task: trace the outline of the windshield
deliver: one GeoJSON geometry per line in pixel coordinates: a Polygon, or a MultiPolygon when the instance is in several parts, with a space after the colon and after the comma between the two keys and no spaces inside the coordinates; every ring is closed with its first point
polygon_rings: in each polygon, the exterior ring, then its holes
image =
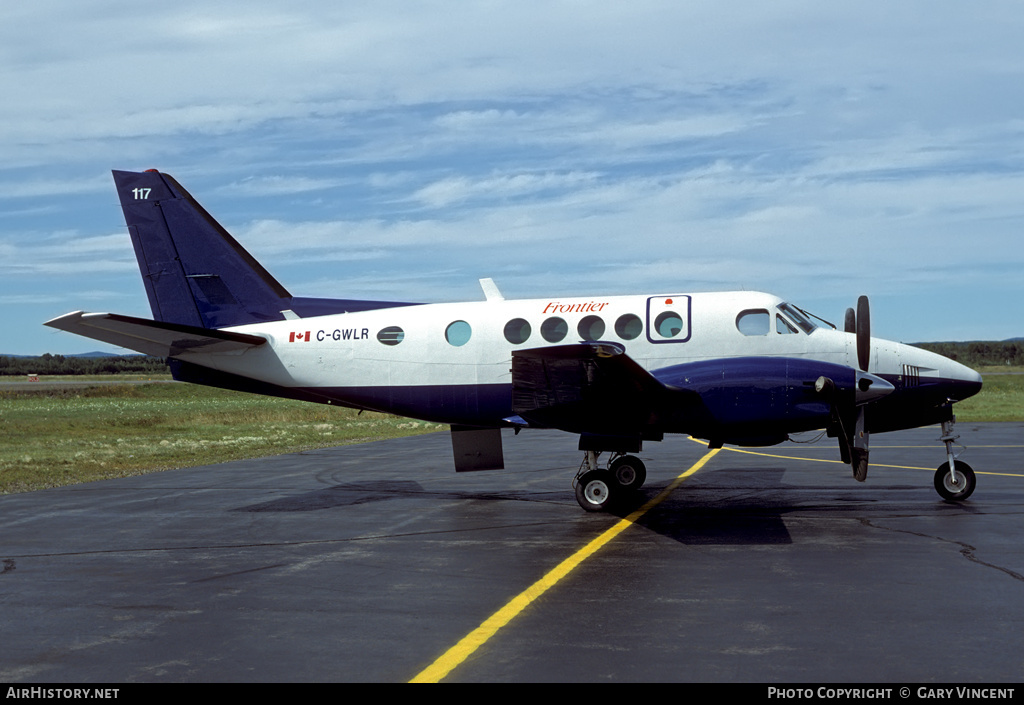
{"type": "Polygon", "coordinates": [[[817,327],[805,313],[796,307],[788,303],[781,303],[776,307],[782,312],[805,333],[810,333],[817,327]]]}

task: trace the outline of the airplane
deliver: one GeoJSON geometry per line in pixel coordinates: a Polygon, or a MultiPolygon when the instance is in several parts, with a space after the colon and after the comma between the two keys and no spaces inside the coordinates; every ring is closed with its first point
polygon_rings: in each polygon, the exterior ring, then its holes
{"type": "Polygon", "coordinates": [[[982,376],[962,364],[916,347],[872,337],[867,296],[846,312],[843,330],[779,297],[754,291],[699,293],[681,290],[656,294],[506,300],[491,279],[480,279],[485,300],[460,303],[427,303],[295,297],[270,274],[172,177],[156,170],[112,173],[153,315],[153,320],[110,313],[71,312],[44,325],[167,359],[174,380],[397,415],[450,425],[456,471],[502,469],[502,429],[558,429],[578,436],[583,459],[573,481],[577,501],[585,511],[605,511],[638,494],[648,471],[636,454],[668,434],[686,434],[709,445],[773,446],[800,432],[821,431],[838,441],[840,457],[859,482],[867,478],[870,434],[939,424],[948,460],[935,471],[934,487],[943,500],[957,503],[970,497],[977,483],[972,467],[956,458],[953,404],[981,391],[982,376]]]}

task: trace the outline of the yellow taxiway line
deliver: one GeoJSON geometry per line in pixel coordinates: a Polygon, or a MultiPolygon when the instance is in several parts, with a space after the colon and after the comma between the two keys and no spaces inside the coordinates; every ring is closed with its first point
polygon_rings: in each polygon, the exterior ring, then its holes
{"type": "MultiPolygon", "coordinates": [[[[731,452],[775,458],[798,461],[845,464],[840,460],[812,458],[800,456],[785,455],[754,451],[737,448],[727,448],[731,452]]],[[[877,463],[872,462],[870,466],[901,469],[920,470],[934,472],[936,468],[930,468],[877,463]]],[[[1024,474],[975,470],[976,475],[985,475],[1019,477],[1024,477],[1024,474]]],[[[1015,446],[971,446],[972,448],[991,447],[1017,447],[1015,446]]],[[[894,448],[919,447],[917,446],[890,446],[894,448]]],[[[882,449],[887,447],[878,445],[877,449],[882,449]]]]}
{"type": "Polygon", "coordinates": [[[433,663],[409,681],[423,683],[438,682],[463,662],[536,599],[568,575],[578,566],[669,496],[685,479],[698,471],[717,454],[719,449],[714,449],[705,454],[701,459],[680,475],[658,495],[624,518],[565,560],[487,619],[477,628],[444,653],[433,663]]]}
{"type": "MultiPolygon", "coordinates": [[[[617,523],[557,566],[535,583],[514,598],[412,679],[409,682],[438,682],[444,678],[519,614],[531,603],[565,577],[584,561],[660,503],[688,477],[700,470],[721,449],[713,449],[678,477],[658,495],[617,523]]],[[[728,448],[732,452],[789,460],[843,464],[840,460],[822,459],[776,454],[733,448],[728,448]]],[[[877,467],[933,471],[929,468],[873,463],[877,467]]],[[[979,474],[1024,477],[1023,473],[975,472],[979,474]]]]}

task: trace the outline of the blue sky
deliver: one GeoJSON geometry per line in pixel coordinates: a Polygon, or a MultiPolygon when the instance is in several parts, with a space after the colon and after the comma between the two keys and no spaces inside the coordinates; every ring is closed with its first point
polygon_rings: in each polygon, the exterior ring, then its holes
{"type": "Polygon", "coordinates": [[[41,326],[45,320],[76,309],[150,316],[109,171],[157,168],[173,175],[295,295],[423,301],[480,300],[479,277],[493,277],[507,298],[746,289],[770,291],[839,324],[860,293],[871,296],[874,335],[902,341],[1001,339],[1024,335],[1024,50],[1024,11],[1017,2],[622,2],[491,0],[484,2],[126,2],[38,0],[4,6],[0,35],[0,354],[80,353],[103,345],[41,326]]]}

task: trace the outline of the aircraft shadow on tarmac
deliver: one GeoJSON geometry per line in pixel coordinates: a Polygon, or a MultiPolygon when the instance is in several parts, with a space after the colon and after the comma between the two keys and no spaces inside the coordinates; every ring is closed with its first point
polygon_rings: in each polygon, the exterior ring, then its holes
{"type": "MultiPolygon", "coordinates": [[[[781,482],[782,469],[734,472],[724,469],[715,472],[716,481],[712,487],[703,487],[692,493],[683,488],[643,517],[637,524],[685,544],[791,544],[791,539],[782,519],[783,514],[793,510],[791,503],[779,503],[777,496],[771,497],[772,491],[786,488],[781,482]]],[[[346,483],[234,509],[245,512],[308,512],[429,495],[433,499],[477,501],[529,501],[539,499],[531,493],[519,491],[499,492],[430,492],[413,480],[382,480],[346,483]]],[[[608,513],[623,517],[660,492],[662,487],[650,487],[641,492],[631,501],[608,513]]],[[[551,492],[542,492],[543,501],[550,501],[551,492]]],[[[579,515],[574,509],[574,515],[585,520],[592,515],[579,515]]]]}
{"type": "Polygon", "coordinates": [[[516,501],[530,498],[529,494],[521,491],[497,492],[472,492],[431,491],[414,481],[391,480],[344,483],[267,502],[237,508],[233,511],[254,512],[297,512],[316,511],[377,502],[426,497],[437,500],[463,499],[468,500],[495,500],[516,501]]]}
{"type": "MultiPolygon", "coordinates": [[[[916,491],[918,486],[887,485],[881,494],[878,488],[792,485],[782,481],[786,467],[721,468],[681,487],[637,520],[637,525],[684,544],[693,545],[765,545],[793,543],[783,517],[802,512],[844,513],[901,500],[892,495],[893,490],[916,491]]],[[[235,509],[241,512],[303,512],[327,510],[372,503],[409,499],[432,501],[551,501],[562,496],[547,489],[537,491],[501,490],[432,491],[411,480],[372,480],[340,484],[235,509]]],[[[573,514],[583,521],[603,516],[625,517],[661,492],[665,485],[650,485],[625,502],[603,514],[573,514]]],[[[939,511],[972,512],[971,506],[934,502],[939,511]]]]}
{"type": "MultiPolygon", "coordinates": [[[[745,467],[741,469],[718,469],[702,478],[702,484],[685,485],[638,520],[636,524],[685,544],[755,545],[788,544],[793,542],[783,519],[788,516],[808,514],[833,517],[852,515],[862,517],[868,512],[887,512],[894,507],[906,507],[908,501],[914,504],[916,513],[934,511],[935,515],[972,514],[984,511],[970,504],[941,501],[917,484],[887,484],[883,487],[875,486],[795,485],[781,481],[786,469],[781,467],[745,467]]],[[[621,507],[615,514],[624,516],[658,493],[652,488],[632,506],[621,507]]]]}
{"type": "Polygon", "coordinates": [[[234,511],[257,512],[297,512],[314,511],[390,500],[414,494],[422,494],[424,490],[420,484],[413,481],[388,480],[345,483],[267,502],[239,508],[234,511]]]}
{"type": "MultiPolygon", "coordinates": [[[[722,468],[707,476],[702,484],[685,484],[661,503],[639,518],[637,525],[687,545],[752,545],[791,544],[792,540],[782,516],[795,508],[788,497],[780,497],[779,492],[788,486],[782,482],[783,468],[745,468],[741,470],[722,468]]],[[[642,503],[654,497],[661,489],[650,488],[650,495],[639,498],[642,503]]],[[[625,516],[627,507],[623,507],[616,513],[625,516]]]]}

